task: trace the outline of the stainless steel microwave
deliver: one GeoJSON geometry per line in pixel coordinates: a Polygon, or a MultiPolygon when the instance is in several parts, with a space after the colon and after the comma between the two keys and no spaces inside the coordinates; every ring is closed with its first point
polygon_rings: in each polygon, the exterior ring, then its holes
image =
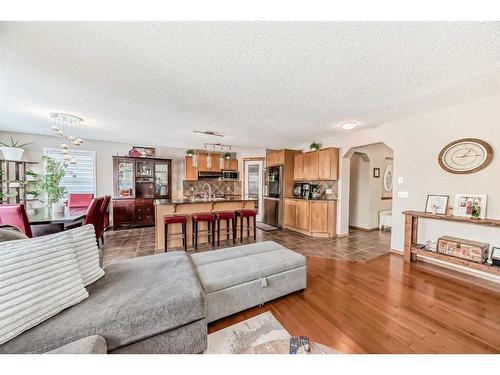
{"type": "Polygon", "coordinates": [[[221,180],[226,181],[238,181],[239,179],[239,172],[237,171],[222,171],[222,176],[221,180]]]}

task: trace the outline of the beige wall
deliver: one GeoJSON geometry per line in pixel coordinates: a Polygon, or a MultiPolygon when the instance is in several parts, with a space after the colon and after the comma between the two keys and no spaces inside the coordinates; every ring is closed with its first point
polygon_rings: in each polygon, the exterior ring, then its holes
{"type": "Polygon", "coordinates": [[[354,153],[351,158],[350,165],[350,183],[349,206],[349,225],[367,229],[370,228],[369,218],[370,204],[370,185],[369,176],[370,164],[366,157],[359,153],[354,153]]]}
{"type": "MultiPolygon", "coordinates": [[[[108,194],[113,195],[113,169],[112,156],[117,155],[126,155],[133,145],[124,143],[95,141],[93,140],[85,140],[84,144],[79,148],[82,150],[96,151],[96,185],[97,195],[104,195],[108,194]]],[[[0,140],[4,141],[9,139],[11,136],[15,139],[19,139],[21,143],[30,142],[34,143],[25,147],[25,153],[22,159],[33,161],[40,161],[45,147],[59,147],[59,143],[57,137],[49,136],[19,133],[0,132],[0,140]]],[[[182,182],[184,178],[184,163],[185,149],[177,148],[160,147],[156,146],[156,155],[161,158],[169,158],[173,160],[172,165],[172,197],[177,198],[182,197],[183,193],[182,182]]],[[[235,149],[234,152],[237,152],[240,166],[242,165],[241,157],[244,157],[265,155],[265,149],[235,149]]]]}
{"type": "MultiPolygon", "coordinates": [[[[319,140],[326,146],[341,147],[341,155],[345,155],[350,148],[362,145],[383,142],[394,151],[394,172],[395,180],[393,202],[393,227],[391,241],[391,249],[403,251],[404,221],[403,211],[411,209],[423,210],[427,194],[448,194],[452,205],[455,193],[484,193],[488,195],[487,217],[500,219],[500,95],[495,95],[449,106],[396,121],[384,123],[375,128],[361,130],[340,135],[336,134],[319,140]],[[438,165],[437,158],[440,150],[451,141],[467,137],[474,137],[482,139],[490,143],[495,151],[495,158],[488,168],[470,175],[457,175],[446,172],[438,165]],[[408,198],[397,198],[396,191],[409,192],[408,198]],[[402,177],[402,184],[397,183],[397,177],[402,177]]],[[[419,241],[445,234],[454,235],[487,242],[491,245],[500,246],[500,231],[496,229],[453,223],[424,220],[420,226],[419,241]]],[[[350,168],[348,158],[342,158],[339,186],[338,225],[338,233],[348,233],[348,215],[349,189],[348,185],[350,168]]]]}
{"type": "Polygon", "coordinates": [[[378,228],[378,222],[379,212],[385,210],[390,210],[392,207],[392,200],[382,200],[383,185],[383,181],[382,177],[385,158],[393,158],[393,151],[383,143],[377,143],[375,144],[353,148],[350,152],[355,152],[350,160],[351,168],[349,186],[350,184],[349,205],[349,225],[355,226],[367,229],[378,228]],[[381,175],[379,178],[373,178],[373,168],[379,168],[381,175]],[[362,159],[359,153],[364,154],[367,161],[361,164],[362,159]],[[353,177],[353,167],[355,175],[353,177]]]}

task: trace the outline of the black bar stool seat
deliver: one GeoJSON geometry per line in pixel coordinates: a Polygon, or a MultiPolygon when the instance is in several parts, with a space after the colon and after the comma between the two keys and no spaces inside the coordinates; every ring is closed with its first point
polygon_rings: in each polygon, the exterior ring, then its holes
{"type": "Polygon", "coordinates": [[[187,215],[180,215],[166,215],[163,217],[164,223],[164,248],[166,253],[167,247],[168,239],[181,235],[182,240],[183,242],[184,250],[187,251],[187,215]],[[168,224],[181,224],[182,229],[182,233],[175,233],[168,235],[168,224]]]}
{"type": "Polygon", "coordinates": [[[220,246],[220,236],[221,232],[220,223],[221,219],[226,221],[226,228],[225,233],[228,241],[230,239],[230,235],[232,235],[234,244],[236,241],[236,215],[234,211],[216,211],[214,213],[216,221],[217,242],[217,246],[220,246]],[[231,223],[231,230],[230,227],[230,221],[231,223]]]}
{"type": "Polygon", "coordinates": [[[198,223],[203,222],[207,222],[207,227],[206,234],[207,232],[209,242],[211,242],[213,247],[215,244],[215,215],[210,212],[204,212],[200,213],[192,213],[192,229],[193,241],[195,250],[197,249],[198,243],[198,236],[199,232],[198,227],[198,223]]]}
{"type": "Polygon", "coordinates": [[[253,236],[255,241],[256,239],[256,218],[257,212],[254,210],[246,209],[242,209],[240,210],[236,210],[235,212],[236,218],[240,217],[240,241],[244,240],[243,239],[243,230],[246,229],[247,231],[247,235],[249,238],[250,234],[250,230],[254,229],[253,230],[253,236]],[[250,218],[253,218],[253,229],[250,225],[250,218]],[[245,228],[244,226],[244,218],[248,219],[247,220],[247,224],[245,228]]]}

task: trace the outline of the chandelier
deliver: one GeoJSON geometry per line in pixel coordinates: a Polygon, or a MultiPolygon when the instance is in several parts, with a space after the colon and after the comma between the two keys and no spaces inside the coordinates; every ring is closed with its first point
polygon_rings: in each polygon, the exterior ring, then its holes
{"type": "Polygon", "coordinates": [[[50,113],[49,115],[51,128],[55,135],[61,139],[60,144],[60,148],[64,158],[65,164],[76,164],[76,160],[68,153],[71,146],[79,147],[83,143],[83,139],[78,134],[82,120],[84,119],[73,115],[62,113],[50,113]]]}

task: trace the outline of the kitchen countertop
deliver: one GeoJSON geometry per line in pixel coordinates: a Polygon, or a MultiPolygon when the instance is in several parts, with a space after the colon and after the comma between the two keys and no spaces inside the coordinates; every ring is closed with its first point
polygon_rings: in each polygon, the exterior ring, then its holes
{"type": "Polygon", "coordinates": [[[257,199],[248,198],[234,197],[229,197],[225,198],[219,198],[201,199],[201,198],[194,200],[190,198],[170,199],[157,199],[153,201],[153,205],[161,205],[184,204],[214,203],[231,202],[240,202],[253,201],[257,201],[257,199]]]}
{"type": "Polygon", "coordinates": [[[294,199],[298,200],[315,201],[336,201],[339,199],[337,198],[333,198],[325,199],[327,198],[319,199],[308,199],[302,198],[291,196],[287,197],[284,198],[286,199],[294,199]]]}

